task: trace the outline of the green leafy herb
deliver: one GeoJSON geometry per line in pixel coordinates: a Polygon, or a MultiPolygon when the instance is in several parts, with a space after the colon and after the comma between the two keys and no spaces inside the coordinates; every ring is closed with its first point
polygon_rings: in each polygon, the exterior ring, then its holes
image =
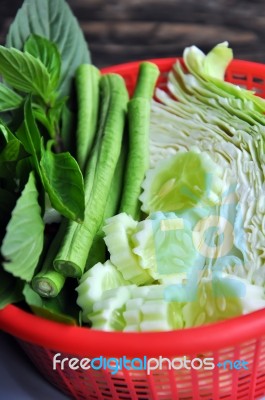
{"type": "MultiPolygon", "coordinates": [[[[10,303],[24,299],[36,314],[63,322],[73,324],[78,320],[79,309],[76,304],[76,294],[69,307],[69,284],[53,301],[43,300],[24,282],[31,282],[36,270],[43,272],[42,264],[47,252],[44,247],[45,201],[46,194],[57,214],[80,223],[84,218],[85,200],[83,176],[77,162],[69,152],[61,153],[65,149],[74,151],[72,131],[76,120],[75,114],[70,108],[72,89],[76,69],[82,64],[90,63],[90,55],[82,32],[66,1],[62,0],[25,0],[10,28],[5,47],[0,45],[0,77],[4,80],[0,84],[0,242],[1,249],[0,272],[0,309],[10,303]],[[70,97],[69,105],[65,104],[70,97]]],[[[50,270],[45,272],[45,278],[58,277],[59,273],[53,270],[51,258],[50,270]]],[[[66,277],[62,277],[57,295],[64,283],[66,277]]]]}
{"type": "Polygon", "coordinates": [[[31,35],[24,45],[24,50],[29,53],[33,56],[38,59],[44,64],[48,71],[50,75],[51,82],[53,87],[57,88],[59,83],[61,66],[61,57],[56,45],[50,41],[42,37],[35,35],[31,35]]]}
{"type": "Polygon", "coordinates": [[[4,122],[0,120],[0,133],[1,131],[2,135],[0,135],[0,137],[4,137],[6,143],[10,140],[16,139],[15,138],[15,136],[11,131],[6,124],[2,123],[4,122]]]}
{"type": "Polygon", "coordinates": [[[5,145],[2,151],[0,151],[0,177],[11,180],[14,180],[16,165],[17,161],[22,158],[25,157],[25,152],[24,152],[20,143],[18,139],[12,139],[5,145]]]}
{"type": "Polygon", "coordinates": [[[7,46],[22,50],[26,41],[31,34],[35,34],[45,38],[56,44],[62,59],[60,86],[60,93],[63,95],[69,95],[71,84],[77,67],[81,64],[86,63],[90,63],[90,54],[83,34],[76,19],[65,0],[25,0],[21,8],[18,12],[14,21],[11,25],[8,34],[6,42],[7,46]]]}
{"type": "Polygon", "coordinates": [[[19,185],[18,184],[20,192],[26,184],[28,180],[29,175],[32,170],[32,159],[31,155],[20,160],[16,163],[16,175],[19,185]]]}
{"type": "Polygon", "coordinates": [[[53,207],[59,212],[67,218],[75,220],[79,222],[83,220],[84,216],[84,188],[83,177],[76,161],[69,153],[52,153],[51,148],[54,142],[50,141],[46,150],[43,144],[41,147],[41,135],[34,119],[30,96],[25,100],[24,115],[24,121],[21,127],[17,133],[17,137],[21,142],[28,153],[32,155],[32,163],[34,168],[38,174],[45,189],[48,194],[53,207]]]}
{"type": "Polygon", "coordinates": [[[55,88],[53,80],[52,80],[48,70],[40,60],[28,53],[24,53],[14,48],[9,49],[2,46],[0,46],[0,73],[6,82],[14,88],[25,93],[32,93],[39,96],[48,104],[52,98],[55,88]]]}
{"type": "Polygon", "coordinates": [[[38,192],[36,188],[34,174],[31,172],[27,183],[12,213],[12,216],[7,226],[7,231],[2,246],[1,251],[6,261],[3,264],[4,269],[11,274],[29,282],[32,278],[43,248],[43,238],[44,224],[41,215],[41,210],[38,201],[38,192]]]}
{"type": "Polygon", "coordinates": [[[41,178],[41,174],[39,166],[41,139],[40,133],[34,119],[32,110],[31,101],[30,97],[28,97],[25,102],[24,109],[24,121],[18,131],[16,135],[17,137],[23,145],[25,149],[28,153],[32,155],[33,163],[36,170],[41,178]]]}
{"type": "Polygon", "coordinates": [[[20,150],[20,144],[19,140],[15,139],[13,139],[8,142],[1,153],[0,154],[0,164],[1,166],[1,162],[10,161],[16,161],[18,157],[20,150]]]}
{"type": "Polygon", "coordinates": [[[84,218],[84,211],[85,207],[84,198],[84,183],[82,174],[76,160],[68,152],[55,154],[51,150],[52,141],[50,141],[46,150],[42,146],[40,166],[44,186],[49,196],[52,206],[63,215],[80,223],[84,218]]]}
{"type": "Polygon", "coordinates": [[[17,108],[21,105],[23,100],[21,96],[8,87],[6,86],[2,83],[0,83],[0,108],[1,112],[9,111],[17,108]]]}
{"type": "Polygon", "coordinates": [[[61,122],[60,136],[63,143],[63,148],[68,151],[72,154],[76,154],[76,145],[75,138],[73,134],[76,125],[75,116],[75,115],[69,108],[65,103],[62,109],[61,122]]]}

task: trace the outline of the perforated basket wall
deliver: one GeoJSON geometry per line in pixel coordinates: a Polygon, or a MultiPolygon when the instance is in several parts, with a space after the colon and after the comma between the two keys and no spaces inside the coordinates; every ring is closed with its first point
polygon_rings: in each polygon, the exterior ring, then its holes
{"type": "MultiPolygon", "coordinates": [[[[35,365],[48,380],[66,394],[75,399],[107,400],[111,399],[128,400],[197,400],[201,399],[208,400],[238,400],[265,399],[265,336],[261,339],[255,339],[229,348],[225,348],[218,351],[204,353],[203,357],[213,357],[216,363],[228,360],[245,360],[249,369],[231,370],[227,364],[227,369],[216,368],[212,370],[183,369],[179,370],[169,369],[167,361],[163,362],[164,369],[151,371],[150,376],[144,371],[133,371],[122,370],[114,375],[110,370],[86,370],[80,369],[76,371],[69,368],[67,362],[63,371],[59,367],[53,370],[53,357],[57,352],[24,342],[20,342],[22,346],[35,365]]],[[[61,353],[60,359],[74,357],[74,354],[61,353]]],[[[190,359],[197,358],[199,354],[189,354],[190,359]]],[[[167,354],[162,356],[166,358],[167,354]]]]}

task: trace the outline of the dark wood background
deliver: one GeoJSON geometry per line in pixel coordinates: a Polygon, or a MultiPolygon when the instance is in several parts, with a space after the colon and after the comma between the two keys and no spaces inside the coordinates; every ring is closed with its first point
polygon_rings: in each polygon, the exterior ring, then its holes
{"type": "MultiPolygon", "coordinates": [[[[182,55],[183,49],[187,46],[195,44],[205,51],[222,41],[228,40],[234,51],[234,57],[244,59],[261,62],[265,62],[265,0],[69,0],[68,2],[79,21],[89,44],[94,63],[99,67],[133,60],[182,55]]],[[[22,4],[23,0],[0,0],[0,41],[3,45],[8,27],[14,16],[18,7],[22,4]]]]}

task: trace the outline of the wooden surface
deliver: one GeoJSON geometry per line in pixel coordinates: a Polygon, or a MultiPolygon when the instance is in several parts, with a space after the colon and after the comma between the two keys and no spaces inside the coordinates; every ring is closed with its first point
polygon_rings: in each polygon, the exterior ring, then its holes
{"type": "MultiPolygon", "coordinates": [[[[207,51],[216,44],[227,39],[234,51],[234,57],[265,63],[265,0],[141,0],[69,0],[68,2],[81,25],[90,47],[94,63],[99,67],[132,60],[181,55],[185,47],[194,44],[198,45],[202,50],[207,51]]],[[[22,0],[0,0],[0,40],[3,44],[9,24],[14,16],[18,7],[22,4],[22,0]]]]}

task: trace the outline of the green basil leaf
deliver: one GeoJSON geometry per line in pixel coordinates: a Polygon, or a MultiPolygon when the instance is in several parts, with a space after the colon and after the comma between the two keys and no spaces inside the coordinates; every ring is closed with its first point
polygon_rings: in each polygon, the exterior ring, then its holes
{"type": "Polygon", "coordinates": [[[50,80],[50,75],[47,69],[40,60],[28,53],[24,53],[14,48],[9,49],[2,46],[0,46],[0,73],[3,77],[5,81],[15,89],[27,93],[32,93],[39,96],[47,103],[53,100],[53,97],[55,88],[51,79],[50,80]]]}
{"type": "Polygon", "coordinates": [[[15,179],[15,174],[16,164],[18,160],[23,158],[27,156],[27,154],[22,147],[20,142],[15,137],[14,139],[9,141],[4,147],[2,151],[0,151],[0,177],[10,179],[15,179]]]}
{"type": "Polygon", "coordinates": [[[35,103],[32,104],[32,107],[34,118],[44,126],[50,135],[51,138],[55,138],[57,133],[59,129],[60,121],[65,103],[66,102],[66,98],[64,96],[63,98],[57,99],[53,106],[47,110],[45,110],[42,106],[35,103]]]}
{"type": "Polygon", "coordinates": [[[56,45],[45,38],[41,37],[37,35],[31,35],[25,43],[24,50],[29,53],[34,57],[39,59],[45,66],[49,72],[52,85],[55,89],[58,86],[60,77],[61,63],[61,57],[56,45]]]}
{"type": "Polygon", "coordinates": [[[75,318],[69,315],[69,310],[65,306],[65,302],[66,296],[62,292],[54,298],[49,299],[43,298],[34,291],[29,284],[26,284],[23,290],[23,294],[26,302],[30,307],[35,314],[42,317],[64,323],[72,325],[77,325],[75,318]]]}
{"type": "Polygon", "coordinates": [[[76,154],[76,144],[75,137],[72,132],[75,132],[76,124],[76,116],[69,108],[66,104],[65,104],[62,110],[61,119],[61,127],[60,132],[63,145],[63,148],[68,151],[72,154],[76,154]]]}
{"type": "Polygon", "coordinates": [[[0,177],[8,179],[10,184],[12,180],[14,184],[15,182],[16,173],[15,175],[16,164],[18,160],[22,159],[27,156],[27,154],[24,149],[20,142],[5,125],[0,123],[0,130],[3,134],[1,136],[3,140],[0,145],[0,177]]]}
{"type": "Polygon", "coordinates": [[[62,113],[63,109],[67,99],[68,98],[64,97],[56,101],[53,107],[49,109],[47,114],[47,118],[52,126],[55,128],[56,127],[58,127],[59,123],[62,113]]]}
{"type": "Polygon", "coordinates": [[[0,283],[1,281],[0,290],[0,309],[2,309],[6,306],[13,303],[17,302],[23,299],[22,291],[23,287],[23,282],[15,278],[11,275],[2,269],[1,264],[0,267],[0,283]]]}
{"type": "Polygon", "coordinates": [[[90,63],[90,54],[82,31],[77,21],[65,0],[25,0],[21,8],[17,13],[14,21],[11,25],[7,37],[6,46],[13,47],[22,50],[26,41],[31,34],[35,34],[48,39],[57,45],[62,60],[60,86],[60,94],[69,96],[72,79],[78,66],[84,63],[90,63]]]}
{"type": "Polygon", "coordinates": [[[83,221],[84,217],[85,200],[84,199],[84,184],[83,177],[77,162],[70,154],[69,152],[55,154],[51,150],[51,146],[52,142],[49,142],[47,150],[46,151],[42,145],[40,166],[44,187],[49,196],[52,206],[61,214],[68,218],[79,222],[83,221]]]}
{"type": "Polygon", "coordinates": [[[15,139],[16,138],[11,131],[3,121],[0,121],[0,132],[3,134],[1,135],[0,136],[4,137],[5,140],[3,141],[6,143],[11,140],[15,139]]]}
{"type": "Polygon", "coordinates": [[[41,209],[38,203],[38,192],[36,188],[34,173],[31,172],[27,183],[21,195],[17,201],[10,220],[6,229],[6,234],[3,241],[1,250],[2,254],[6,261],[3,262],[3,266],[6,271],[19,278],[28,281],[32,279],[36,267],[43,248],[44,236],[44,223],[41,216],[41,209]]]}
{"type": "Polygon", "coordinates": [[[52,138],[54,135],[54,127],[51,123],[47,117],[46,113],[42,106],[41,106],[37,104],[33,104],[32,106],[32,110],[34,118],[37,121],[43,125],[49,133],[52,138]]]}
{"type": "Polygon", "coordinates": [[[32,165],[34,164],[32,156],[28,156],[20,160],[16,163],[15,175],[19,183],[19,191],[22,191],[28,180],[30,173],[32,170],[32,165]]]}
{"type": "Polygon", "coordinates": [[[11,140],[6,144],[4,148],[0,153],[0,166],[2,162],[15,161],[19,158],[20,153],[20,149],[21,145],[19,141],[20,140],[15,139],[11,140]]]}
{"type": "Polygon", "coordinates": [[[41,136],[38,128],[35,121],[33,114],[31,102],[31,98],[27,97],[24,107],[24,121],[16,133],[17,138],[23,145],[25,149],[28,153],[32,155],[33,159],[34,166],[39,175],[41,176],[39,165],[40,152],[41,144],[41,136]]]}
{"type": "Polygon", "coordinates": [[[15,109],[21,106],[22,101],[23,101],[22,97],[15,92],[11,89],[2,83],[0,83],[0,112],[3,112],[15,109]]]}
{"type": "MultiPolygon", "coordinates": [[[[8,125],[12,123],[12,113],[13,113],[15,109],[13,111],[9,111],[3,112],[0,111],[0,120],[4,123],[8,125]]],[[[1,141],[1,134],[0,136],[0,143],[1,141]]]]}

